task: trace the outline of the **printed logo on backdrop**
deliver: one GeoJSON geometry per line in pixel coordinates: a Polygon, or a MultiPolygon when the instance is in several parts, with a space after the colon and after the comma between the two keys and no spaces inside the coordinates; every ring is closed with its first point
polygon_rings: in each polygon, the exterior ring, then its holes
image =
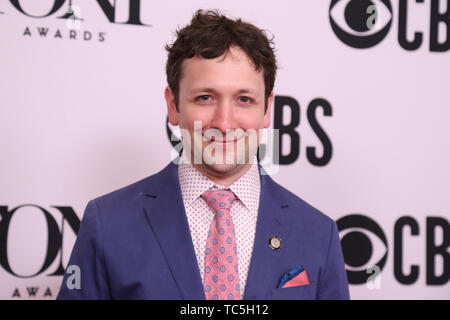
{"type": "Polygon", "coordinates": [[[393,250],[393,271],[395,279],[402,285],[410,285],[416,283],[419,279],[420,269],[425,268],[426,277],[425,281],[428,286],[441,286],[447,284],[450,278],[450,226],[449,221],[442,217],[427,217],[422,230],[415,217],[405,216],[398,218],[393,228],[393,246],[389,247],[385,232],[377,222],[368,216],[357,214],[351,214],[337,220],[337,224],[340,235],[342,249],[346,266],[348,280],[350,284],[359,285],[373,281],[377,285],[368,285],[368,289],[382,289],[381,272],[385,268],[389,250],[393,250]],[[404,264],[404,257],[418,249],[411,242],[411,237],[421,237],[426,243],[425,261],[418,261],[414,264],[404,264]]]}
{"type": "Polygon", "coordinates": [[[50,277],[57,276],[63,276],[64,272],[63,259],[63,246],[68,230],[75,236],[80,228],[80,220],[72,208],[68,206],[52,206],[50,210],[34,204],[26,204],[11,208],[4,206],[0,206],[0,267],[8,274],[14,278],[30,279],[30,284],[24,287],[18,286],[11,293],[10,298],[54,298],[57,292],[53,292],[51,288],[33,285],[32,278],[42,275],[50,277]],[[33,256],[37,261],[29,261],[26,265],[16,262],[21,259],[18,255],[19,251],[28,258],[33,256]],[[39,250],[39,243],[46,243],[46,250],[39,250]],[[42,257],[37,257],[31,253],[43,251],[42,257]],[[40,218],[42,223],[31,223],[40,218]],[[38,238],[30,239],[30,233],[38,238]],[[20,246],[18,242],[24,243],[27,247],[20,246]],[[32,271],[30,265],[34,266],[32,271]]]}
{"type": "Polygon", "coordinates": [[[411,1],[405,0],[398,0],[397,12],[394,11],[389,0],[332,0],[329,9],[329,19],[332,30],[340,41],[349,46],[354,48],[363,49],[374,47],[383,41],[391,29],[393,22],[398,25],[398,33],[397,37],[399,45],[404,49],[410,51],[419,49],[423,45],[424,37],[428,36],[429,40],[429,51],[434,52],[447,52],[450,48],[450,0],[432,0],[426,3],[422,0],[411,1]],[[428,26],[429,30],[419,30],[413,19],[408,20],[409,10],[420,11],[424,10],[429,20],[428,26]],[[398,21],[394,21],[395,17],[398,21]]]}
{"type": "Polygon", "coordinates": [[[380,226],[372,219],[363,215],[354,214],[343,217],[337,221],[337,225],[340,232],[341,240],[341,244],[347,269],[347,275],[349,283],[354,284],[362,284],[367,282],[368,278],[368,269],[372,266],[376,265],[381,271],[384,267],[387,259],[388,251],[388,246],[386,237],[380,226]]]}
{"type": "MultiPolygon", "coordinates": [[[[81,6],[82,1],[70,0],[44,0],[38,2],[34,0],[8,0],[9,7],[0,7],[0,19],[2,18],[2,14],[7,15],[18,14],[29,20],[23,28],[22,36],[30,38],[48,38],[73,41],[76,40],[87,42],[105,42],[108,33],[105,30],[95,31],[89,28],[89,21],[84,18],[84,7],[81,6]],[[46,26],[45,22],[51,20],[61,20],[61,27],[56,29],[46,26]]],[[[89,4],[94,6],[89,9],[97,14],[98,18],[106,21],[111,24],[124,25],[131,25],[143,27],[151,27],[152,25],[143,22],[141,15],[141,0],[128,0],[122,1],[96,0],[89,4]],[[123,17],[125,14],[127,19],[118,19],[119,16],[123,17]]]]}
{"type": "MultiPolygon", "coordinates": [[[[332,107],[329,101],[323,98],[315,98],[308,105],[306,109],[306,120],[301,120],[302,110],[299,102],[294,98],[290,96],[285,96],[277,95],[274,97],[272,130],[264,129],[263,134],[257,155],[258,160],[268,173],[272,174],[276,173],[279,165],[290,165],[296,163],[305,151],[305,156],[308,163],[314,166],[322,167],[327,165],[332,160],[333,148],[332,142],[326,131],[322,122],[326,122],[328,117],[332,117],[332,107]],[[311,131],[312,135],[301,137],[299,132],[301,128],[308,126],[311,131]]],[[[167,136],[173,148],[173,156],[178,155],[183,148],[179,128],[171,125],[167,116],[166,121],[166,130],[167,136]]]]}

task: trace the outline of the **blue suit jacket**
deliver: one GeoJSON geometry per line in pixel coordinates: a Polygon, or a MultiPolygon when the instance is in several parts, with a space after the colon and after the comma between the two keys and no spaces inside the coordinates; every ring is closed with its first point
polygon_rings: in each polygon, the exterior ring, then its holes
{"type": "MultiPolygon", "coordinates": [[[[194,300],[205,299],[201,278],[185,212],[179,183],[177,165],[171,163],[161,171],[136,183],[91,201],[87,205],[68,266],[77,265],[80,269],[81,289],[68,289],[67,282],[73,280],[70,273],[65,273],[58,299],[190,299],[194,300]]],[[[261,192],[254,247],[245,292],[243,299],[349,299],[347,278],[336,223],[275,182],[267,175],[261,175],[261,192]],[[283,274],[302,264],[307,272],[310,284],[291,288],[277,288],[283,274]],[[282,247],[275,251],[268,245],[271,236],[278,236],[282,241],[282,247]]]]}

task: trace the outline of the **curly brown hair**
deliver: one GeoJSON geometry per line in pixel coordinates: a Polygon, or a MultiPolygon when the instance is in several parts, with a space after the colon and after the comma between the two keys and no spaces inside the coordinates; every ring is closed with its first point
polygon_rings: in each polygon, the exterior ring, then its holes
{"type": "Polygon", "coordinates": [[[168,57],[166,67],[167,82],[174,95],[176,108],[178,112],[179,94],[179,84],[181,77],[182,62],[186,59],[198,56],[208,59],[216,58],[228,51],[231,46],[236,46],[242,49],[249,57],[252,61],[257,72],[263,69],[264,80],[265,84],[265,112],[267,108],[268,99],[273,89],[276,76],[277,65],[274,46],[273,37],[269,39],[264,31],[251,24],[240,19],[233,20],[228,18],[217,10],[207,10],[209,11],[198,10],[194,15],[190,24],[176,31],[177,38],[172,45],[166,45],[165,48],[168,52],[168,57]]]}

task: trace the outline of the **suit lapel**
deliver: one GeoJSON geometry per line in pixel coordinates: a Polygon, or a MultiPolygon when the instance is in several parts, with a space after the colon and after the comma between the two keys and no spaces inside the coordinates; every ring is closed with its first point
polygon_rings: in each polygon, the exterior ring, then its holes
{"type": "MultiPolygon", "coordinates": [[[[244,295],[244,299],[249,300],[256,300],[269,298],[268,294],[271,287],[275,288],[279,280],[274,273],[276,266],[280,263],[284,251],[282,246],[287,243],[291,224],[288,217],[283,209],[288,206],[283,200],[282,196],[274,181],[266,174],[260,174],[261,180],[261,191],[255,238],[251,262],[244,295]],[[277,236],[281,239],[282,245],[279,250],[272,249],[269,245],[269,239],[273,236],[277,236]]],[[[260,166],[260,173],[263,169],[260,166]]]]}
{"type": "Polygon", "coordinates": [[[149,187],[148,192],[142,195],[145,212],[151,227],[158,241],[171,272],[183,299],[192,300],[205,300],[204,292],[194,248],[185,211],[179,184],[177,166],[171,162],[168,166],[155,176],[155,179],[149,187]]]}
{"type": "MultiPolygon", "coordinates": [[[[200,274],[182,198],[179,184],[177,166],[171,162],[168,166],[156,175],[147,189],[148,191],[142,194],[144,210],[151,227],[157,239],[178,288],[183,299],[192,300],[204,300],[205,296],[200,274]]],[[[261,174],[261,191],[255,238],[252,256],[245,292],[244,299],[251,300],[267,299],[270,288],[275,287],[279,280],[273,271],[280,262],[284,251],[283,246],[287,241],[291,224],[287,214],[283,209],[288,207],[274,181],[266,174],[261,174]],[[282,240],[282,247],[278,250],[273,250],[269,245],[269,238],[276,235],[282,240]]],[[[259,167],[261,173],[263,168],[259,167]]]]}

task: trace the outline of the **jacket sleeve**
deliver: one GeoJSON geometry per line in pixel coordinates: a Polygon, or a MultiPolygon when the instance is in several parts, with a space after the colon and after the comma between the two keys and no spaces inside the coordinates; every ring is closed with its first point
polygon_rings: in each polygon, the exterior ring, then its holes
{"type": "Polygon", "coordinates": [[[333,220],[331,227],[331,231],[330,238],[325,266],[321,273],[318,285],[318,299],[337,300],[346,300],[350,299],[349,292],[348,283],[343,255],[341,247],[340,240],[336,223],[333,220]]]}
{"type": "Polygon", "coordinates": [[[74,245],[70,259],[64,275],[60,291],[57,297],[58,300],[69,299],[110,299],[108,280],[106,273],[101,235],[100,220],[97,206],[95,200],[91,200],[88,204],[85,210],[75,244],[74,245]]]}

